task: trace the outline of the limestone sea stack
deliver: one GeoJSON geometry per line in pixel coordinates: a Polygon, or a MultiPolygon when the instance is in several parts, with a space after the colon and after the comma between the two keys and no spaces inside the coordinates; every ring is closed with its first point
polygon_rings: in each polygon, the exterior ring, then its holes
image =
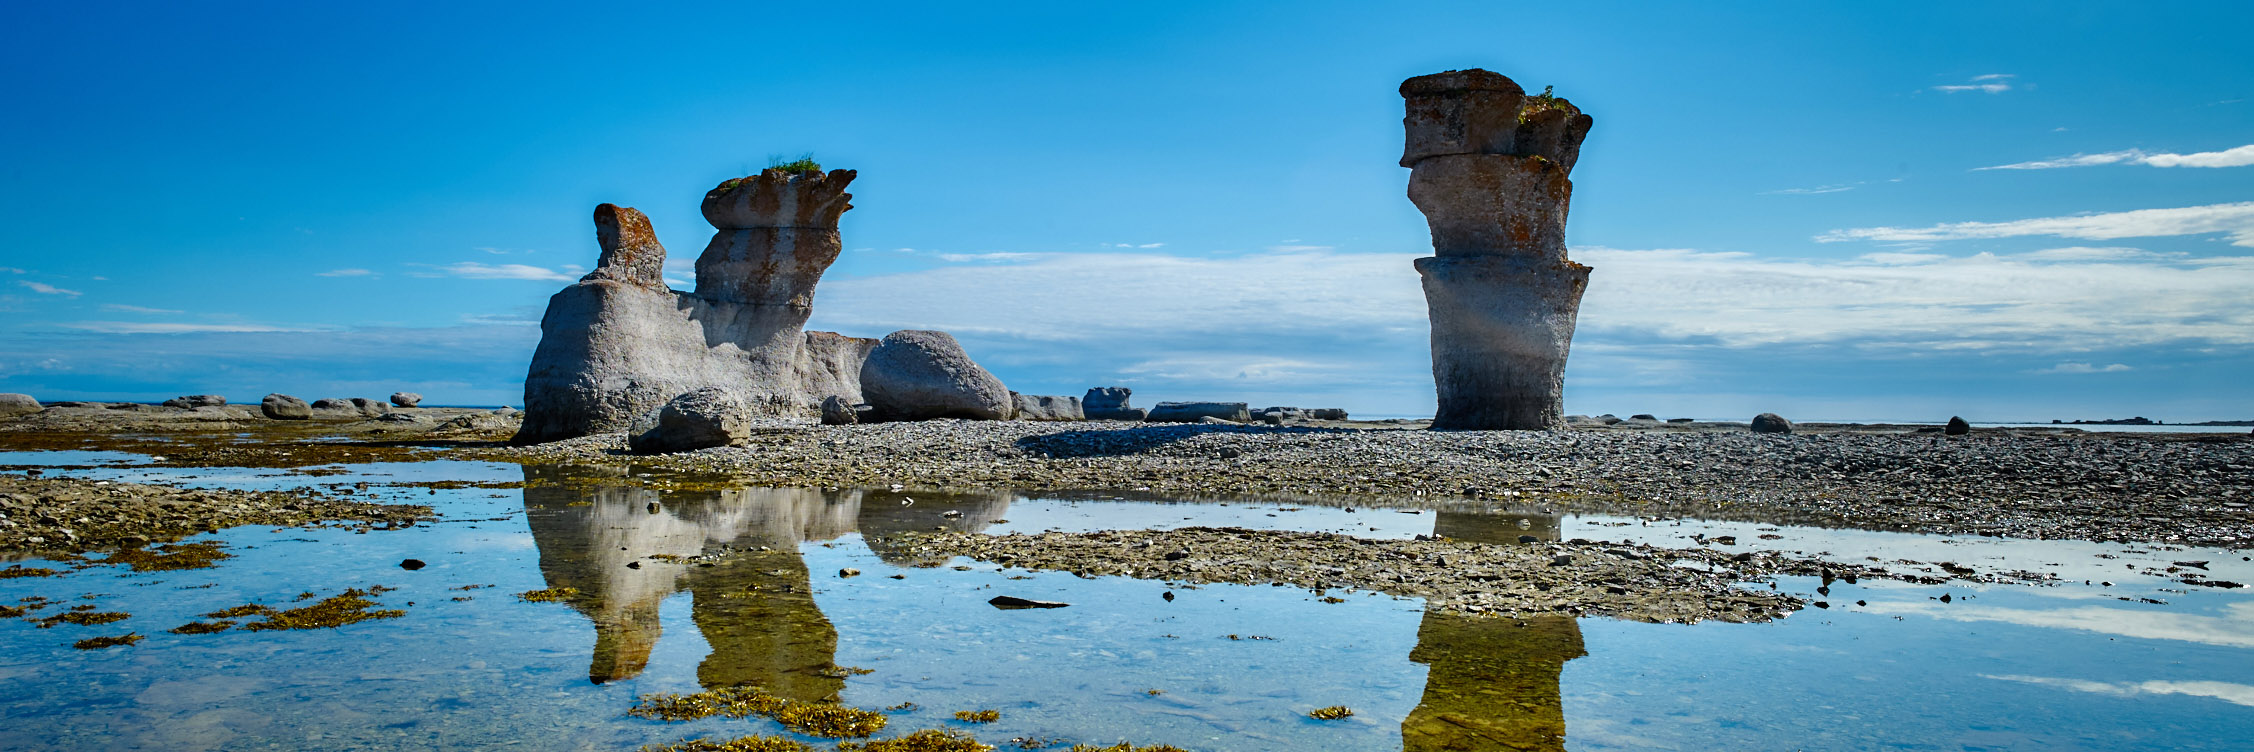
{"type": "Polygon", "coordinates": [[[1433,429],[1562,429],[1562,376],[1590,268],[1567,259],[1564,234],[1572,186],[1569,175],[1593,120],[1561,97],[1529,96],[1507,76],[1472,68],[1407,79],[1399,89],[1406,101],[1405,150],[1400,164],[1412,170],[1407,195],[1427,217],[1436,256],[1415,260],[1428,301],[1438,402],[1433,429]]]}
{"type": "MultiPolygon", "coordinates": [[[[853,196],[845,191],[857,172],[770,168],[756,175],[724,181],[704,196],[701,214],[717,230],[696,264],[696,287],[691,293],[671,290],[664,278],[665,251],[645,215],[633,209],[602,203],[593,214],[601,253],[596,269],[551,298],[526,382],[525,417],[515,443],[538,443],[624,429],[677,396],[707,388],[723,388],[739,403],[742,419],[768,424],[822,421],[824,402],[833,402],[830,420],[843,420],[844,409],[881,400],[864,398],[865,369],[880,341],[804,329],[820,277],[843,249],[837,225],[853,196]]],[[[890,363],[909,370],[926,365],[978,384],[981,399],[927,405],[895,402],[878,405],[903,420],[930,417],[1007,418],[1012,407],[1006,387],[973,363],[945,333],[933,333],[953,347],[946,362],[890,363]]]]}

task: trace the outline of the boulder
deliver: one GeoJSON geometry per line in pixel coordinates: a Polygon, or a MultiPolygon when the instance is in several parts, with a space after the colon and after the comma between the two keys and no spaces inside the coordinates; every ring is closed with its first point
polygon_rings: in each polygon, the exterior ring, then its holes
{"type": "Polygon", "coordinates": [[[859,416],[853,405],[842,397],[833,395],[823,401],[821,409],[821,422],[825,425],[851,425],[859,422],[859,416]]]}
{"type": "Polygon", "coordinates": [[[223,396],[206,394],[204,395],[192,395],[176,397],[162,403],[166,407],[185,408],[223,406],[228,403],[223,396]]]}
{"type": "Polygon", "coordinates": [[[390,403],[394,406],[401,408],[416,408],[423,399],[421,394],[406,392],[394,392],[390,398],[390,403]]]}
{"type": "Polygon", "coordinates": [[[1953,416],[1945,425],[1943,433],[1949,436],[1956,436],[1969,434],[1971,430],[1971,425],[1961,417],[1953,416]]]}
{"type": "Polygon", "coordinates": [[[514,431],[519,425],[518,417],[521,413],[507,414],[495,412],[471,413],[457,416],[438,424],[431,430],[443,432],[463,431],[470,432],[489,433],[505,431],[514,431]]]}
{"type": "Polygon", "coordinates": [[[919,420],[937,418],[1008,419],[1015,408],[1009,391],[1000,380],[972,361],[953,337],[945,332],[922,330],[904,330],[885,336],[862,365],[859,382],[866,398],[880,420],[919,420]]]}
{"type": "Polygon", "coordinates": [[[1242,424],[1252,419],[1246,402],[1161,402],[1149,412],[1146,420],[1150,422],[1198,422],[1208,417],[1242,424]]]}
{"type": "Polygon", "coordinates": [[[384,401],[366,398],[350,398],[351,406],[362,416],[371,418],[383,416],[391,412],[390,408],[384,401]]]}
{"type": "Polygon", "coordinates": [[[1595,418],[1596,421],[1605,425],[1615,425],[1624,421],[1613,414],[1603,414],[1595,418]]]}
{"type": "Polygon", "coordinates": [[[1305,411],[1307,418],[1317,420],[1345,421],[1349,419],[1347,410],[1338,408],[1316,408],[1305,411]]]}
{"type": "Polygon", "coordinates": [[[1068,396],[1050,396],[1024,395],[1012,391],[1011,395],[1015,405],[1015,419],[1034,421],[1080,421],[1085,419],[1081,398],[1068,396]]]}
{"type": "Polygon", "coordinates": [[[1654,415],[1650,414],[1635,414],[1630,417],[1630,420],[1657,422],[1658,418],[1654,415]]]}
{"type": "Polygon", "coordinates": [[[304,401],[293,396],[276,393],[264,396],[261,403],[261,413],[267,418],[277,420],[308,420],[312,415],[312,408],[304,401]]]}
{"type": "Polygon", "coordinates": [[[1148,410],[1130,407],[1129,402],[1132,390],[1126,387],[1092,387],[1081,400],[1083,417],[1088,420],[1113,420],[1139,422],[1147,418],[1148,410]]]}
{"type": "Polygon", "coordinates": [[[340,398],[325,398],[316,400],[310,405],[315,410],[350,410],[357,411],[357,408],[350,399],[340,398]]]}
{"type": "Polygon", "coordinates": [[[681,452],[740,443],[751,435],[755,415],[752,409],[740,395],[722,388],[706,387],[677,396],[636,420],[627,433],[630,451],[646,454],[681,452]]]}
{"type": "Polygon", "coordinates": [[[1790,421],[1774,413],[1761,413],[1753,418],[1751,424],[1751,430],[1756,433],[1792,434],[1794,429],[1790,421]]]}
{"type": "Polygon", "coordinates": [[[44,409],[38,401],[28,395],[17,393],[0,393],[0,417],[9,417],[40,412],[44,409]]]}

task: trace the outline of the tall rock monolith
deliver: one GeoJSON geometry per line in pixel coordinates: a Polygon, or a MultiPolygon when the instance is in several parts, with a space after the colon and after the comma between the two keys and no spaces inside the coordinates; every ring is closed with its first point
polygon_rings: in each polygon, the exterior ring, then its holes
{"type": "Polygon", "coordinates": [[[804,330],[820,276],[843,249],[837,223],[853,197],[845,190],[857,174],[853,170],[803,171],[770,168],[756,175],[725,181],[703,196],[702,215],[717,230],[697,262],[694,291],[672,291],[664,277],[665,252],[646,216],[633,209],[602,203],[593,214],[601,253],[595,269],[551,298],[525,385],[525,416],[516,443],[537,443],[624,429],[677,396],[707,388],[722,389],[741,401],[743,418],[763,422],[818,422],[823,402],[832,396],[848,406],[864,403],[862,372],[879,340],[804,330]]]}
{"type": "Polygon", "coordinates": [[[1563,97],[1529,96],[1507,76],[1472,68],[1407,79],[1399,89],[1406,102],[1404,167],[1412,169],[1407,195],[1427,217],[1436,256],[1415,260],[1428,301],[1437,402],[1434,429],[1562,429],[1562,377],[1590,268],[1567,259],[1564,233],[1572,186],[1569,175],[1592,121],[1563,97]]]}

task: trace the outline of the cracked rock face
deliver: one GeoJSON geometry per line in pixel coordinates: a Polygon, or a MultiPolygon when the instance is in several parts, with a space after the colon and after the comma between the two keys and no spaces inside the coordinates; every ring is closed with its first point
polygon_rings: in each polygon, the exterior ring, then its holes
{"type": "MultiPolygon", "coordinates": [[[[834,397],[848,405],[863,403],[864,366],[878,347],[878,340],[803,330],[820,277],[842,249],[837,223],[850,206],[853,171],[768,171],[723,182],[705,195],[701,212],[717,231],[696,263],[696,290],[672,291],[663,279],[665,252],[646,216],[633,209],[603,203],[593,214],[602,255],[595,270],[551,298],[526,383],[525,420],[515,442],[538,443],[628,428],[633,421],[681,395],[708,387],[723,388],[740,399],[748,418],[765,423],[818,421],[824,400],[834,397]]],[[[1008,417],[1007,389],[1001,389],[999,410],[976,412],[978,417],[1008,417]]],[[[965,413],[949,402],[937,414],[965,413]]]]}
{"type": "Polygon", "coordinates": [[[1404,166],[1413,169],[1407,195],[1428,218],[1436,256],[1415,260],[1428,301],[1438,403],[1434,429],[1562,429],[1562,377],[1589,269],[1567,258],[1564,235],[1572,188],[1569,176],[1592,120],[1563,98],[1529,96],[1510,78],[1474,68],[1412,78],[1400,87],[1406,101],[1404,166]]]}

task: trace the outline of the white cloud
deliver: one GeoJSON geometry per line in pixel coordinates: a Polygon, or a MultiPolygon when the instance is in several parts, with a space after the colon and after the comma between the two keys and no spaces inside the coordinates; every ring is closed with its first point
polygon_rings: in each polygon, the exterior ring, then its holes
{"type": "Polygon", "coordinates": [[[49,295],[58,295],[70,297],[78,297],[83,294],[79,291],[62,288],[39,282],[27,280],[20,280],[18,284],[37,293],[49,295]]]}
{"type": "Polygon", "coordinates": [[[0,272],[16,274],[20,275],[28,273],[27,271],[21,268],[11,267],[0,267],[0,272]]]}
{"type": "Polygon", "coordinates": [[[2077,691],[2126,697],[2141,695],[2183,695],[2213,698],[2244,706],[2254,706],[2254,686],[2220,681],[2175,681],[2159,680],[2117,683],[2038,676],[1980,674],[1984,678],[2056,687],[2077,691]]]}
{"type": "Polygon", "coordinates": [[[1947,93],[1979,92],[1991,94],[1997,94],[2013,89],[2012,79],[2017,77],[2013,74],[1985,74],[1972,77],[1969,83],[1950,85],[1939,85],[1930,88],[1936,91],[1947,93]]]}
{"type": "Polygon", "coordinates": [[[988,252],[971,254],[953,253],[946,253],[936,254],[936,258],[951,263],[984,262],[990,263],[999,262],[1025,261],[1038,258],[1045,254],[1017,252],[988,252]]]}
{"type": "Polygon", "coordinates": [[[2130,365],[2116,363],[2099,366],[2084,362],[2063,362],[2051,367],[2030,371],[2037,374],[2083,374],[2124,372],[2134,370],[2130,365]]]}
{"type": "Polygon", "coordinates": [[[2052,236],[2089,240],[2227,233],[2235,246],[2254,247],[2254,201],[2189,207],[2140,210],[1995,222],[1946,223],[1923,228],[1878,227],[1835,230],[1816,236],[1815,240],[1826,243],[1859,240],[1910,242],[2038,236],[2052,236]]]}
{"type": "Polygon", "coordinates": [[[2032,627],[2081,631],[2141,639],[2181,641],[2235,648],[2254,648],[2254,603],[2240,602],[2224,606],[2222,615],[2140,610],[2093,606],[2047,609],[2026,609],[1968,606],[1945,606],[1936,602],[1873,602],[1866,609],[1881,614],[1919,614],[1939,619],[1963,622],[2000,622],[2032,627]]]}
{"type": "Polygon", "coordinates": [[[315,276],[332,277],[350,277],[375,276],[374,272],[368,269],[360,268],[344,268],[318,273],[315,276]]]}
{"type": "Polygon", "coordinates": [[[1156,249],[1164,246],[1164,243],[1143,243],[1139,244],[1131,243],[1099,243],[1098,247],[1128,249],[1156,249]]]}
{"type": "Polygon", "coordinates": [[[1267,250],[1279,253],[1294,253],[1325,252],[1334,250],[1334,246],[1320,245],[1277,245],[1269,246],[1267,250]]]}
{"type": "Polygon", "coordinates": [[[245,324],[224,324],[89,321],[59,324],[64,328],[110,334],[177,334],[200,333],[263,333],[316,331],[307,329],[245,324]]]}
{"type": "Polygon", "coordinates": [[[2090,154],[2076,154],[2072,156],[1979,168],[1975,171],[1994,170],[2029,170],[2067,168],[2128,163],[2157,167],[2189,167],[2212,168],[2237,167],[2254,165],[2254,143],[2221,151],[2185,154],[2167,153],[2149,153],[2136,149],[2090,154]]]}
{"type": "Polygon", "coordinates": [[[583,268],[575,265],[566,265],[560,270],[521,264],[504,264],[492,265],[475,262],[460,262],[437,268],[444,274],[461,278],[575,282],[584,274],[583,268]]]}
{"type": "Polygon", "coordinates": [[[179,310],[163,309],[121,304],[105,304],[100,307],[102,311],[148,314],[179,314],[184,312],[179,310]]]}
{"type": "MultiPolygon", "coordinates": [[[[2037,353],[2187,342],[2254,345],[2254,258],[2153,255],[2132,249],[2057,249],[2010,255],[1875,254],[1854,260],[1783,259],[1697,251],[1584,248],[1573,255],[1596,268],[1580,315],[1581,341],[1623,334],[1746,348],[1774,344],[1848,343],[1911,348],[2011,347],[2037,353]]],[[[1029,260],[827,281],[820,289],[815,326],[864,333],[914,326],[1035,341],[1142,343],[1153,371],[1188,372],[1195,364],[1174,363],[1173,339],[1203,337],[1247,346],[1276,336],[1415,342],[1426,333],[1426,306],[1411,255],[1294,251],[1223,257],[1187,257],[1153,253],[1043,254],[1029,260]]],[[[1207,370],[1253,367],[1262,358],[1249,356],[1207,370]]]]}
{"type": "Polygon", "coordinates": [[[1851,191],[1862,183],[1851,183],[1820,186],[1812,188],[1797,188],[1783,189],[1763,192],[1762,195],[1815,195],[1851,191]]]}

